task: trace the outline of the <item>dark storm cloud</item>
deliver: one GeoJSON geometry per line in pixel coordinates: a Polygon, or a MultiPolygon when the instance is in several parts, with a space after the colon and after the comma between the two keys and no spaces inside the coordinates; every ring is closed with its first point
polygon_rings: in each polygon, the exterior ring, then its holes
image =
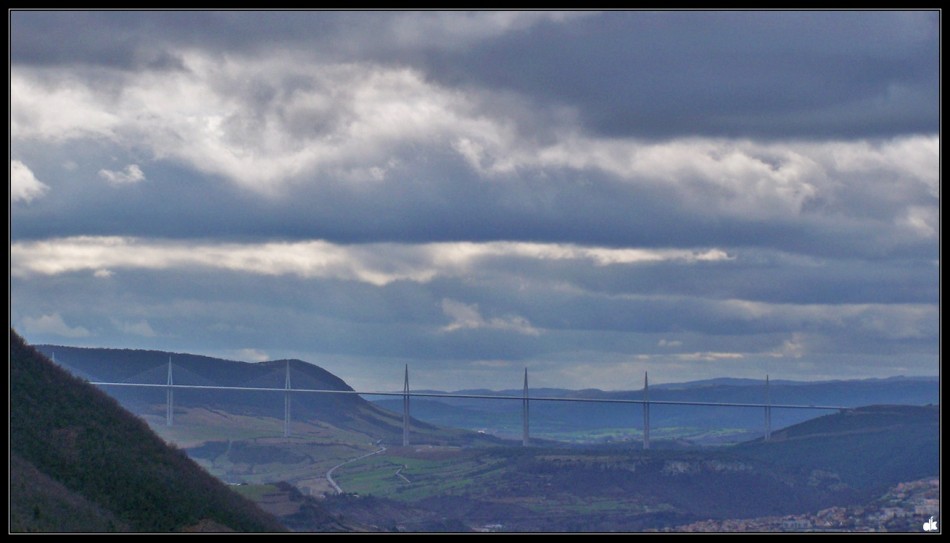
{"type": "Polygon", "coordinates": [[[685,134],[738,137],[861,137],[937,131],[938,12],[763,12],[609,12],[567,25],[547,24],[475,46],[461,53],[438,55],[431,72],[440,79],[508,89],[577,108],[590,130],[616,136],[669,137],[685,134]]]}
{"type": "Polygon", "coordinates": [[[155,62],[169,62],[176,67],[169,49],[196,47],[235,52],[252,50],[265,44],[269,45],[298,41],[333,43],[329,38],[338,35],[343,14],[331,12],[312,13],[278,12],[240,12],[189,10],[164,11],[160,10],[108,10],[86,11],[14,10],[10,13],[11,31],[11,60],[18,65],[63,65],[86,64],[130,70],[144,68],[155,62]]]}

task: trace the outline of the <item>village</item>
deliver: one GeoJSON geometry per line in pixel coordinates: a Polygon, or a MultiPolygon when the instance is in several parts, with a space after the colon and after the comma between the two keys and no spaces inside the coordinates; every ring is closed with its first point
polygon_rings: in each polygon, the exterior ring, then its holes
{"type": "Polygon", "coordinates": [[[792,515],[746,519],[708,520],[664,530],[674,532],[910,532],[924,532],[924,524],[933,521],[934,530],[939,532],[939,478],[928,478],[911,482],[900,483],[877,500],[866,506],[833,507],[822,510],[814,514],[792,515]]]}

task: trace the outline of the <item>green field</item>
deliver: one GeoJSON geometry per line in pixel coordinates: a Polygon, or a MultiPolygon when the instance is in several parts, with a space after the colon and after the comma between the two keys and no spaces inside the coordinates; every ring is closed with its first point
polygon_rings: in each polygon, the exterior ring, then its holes
{"type": "Polygon", "coordinates": [[[484,468],[491,465],[479,451],[434,447],[388,449],[385,454],[375,456],[346,465],[335,473],[335,478],[340,486],[347,492],[412,501],[435,495],[453,494],[469,490],[476,473],[483,483],[492,471],[484,468]],[[397,472],[406,478],[399,477],[397,472]]]}

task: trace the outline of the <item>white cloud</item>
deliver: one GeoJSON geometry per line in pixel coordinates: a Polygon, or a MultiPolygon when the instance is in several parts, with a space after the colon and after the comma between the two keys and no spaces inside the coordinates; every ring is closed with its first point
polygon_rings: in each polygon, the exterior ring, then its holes
{"type": "MultiPolygon", "coordinates": [[[[936,304],[915,303],[871,304],[777,304],[745,300],[726,300],[716,303],[726,317],[743,319],[750,322],[795,324],[808,322],[808,326],[828,331],[846,329],[878,337],[890,339],[909,339],[936,336],[939,319],[939,309],[936,304]]],[[[803,349],[803,335],[796,335],[777,352],[792,356],[803,349]]]]}
{"type": "Polygon", "coordinates": [[[15,118],[13,137],[58,141],[76,138],[104,138],[124,145],[149,148],[156,157],[178,160],[202,172],[220,176],[260,193],[278,192],[300,181],[302,177],[322,173],[344,178],[378,182],[398,160],[399,150],[453,140],[456,133],[479,134],[490,140],[498,125],[478,115],[468,97],[428,83],[421,73],[404,68],[387,68],[372,64],[322,64],[288,54],[278,59],[213,57],[193,51],[180,52],[188,69],[177,72],[144,72],[126,76],[122,93],[99,93],[78,77],[14,70],[11,100],[15,118]],[[61,108],[72,113],[58,117],[48,112],[61,108]],[[286,81],[293,90],[282,90],[278,87],[286,81]]]}
{"type": "Polygon", "coordinates": [[[442,331],[451,332],[466,329],[491,329],[511,331],[519,334],[536,336],[540,335],[540,331],[532,326],[525,318],[514,315],[508,315],[486,319],[481,315],[477,304],[466,304],[452,299],[442,299],[442,311],[453,321],[444,327],[442,331]]]}
{"type": "Polygon", "coordinates": [[[11,160],[10,173],[10,194],[12,201],[17,202],[18,201],[29,202],[36,198],[41,197],[49,190],[49,186],[38,180],[30,169],[25,164],[18,160],[11,160]]]}
{"type": "Polygon", "coordinates": [[[676,359],[684,361],[710,361],[733,360],[743,359],[746,355],[744,353],[728,352],[710,352],[698,352],[673,355],[676,359]]]}
{"type": "Polygon", "coordinates": [[[26,333],[33,334],[50,334],[65,337],[73,338],[86,337],[90,336],[90,332],[85,328],[80,326],[72,327],[66,324],[59,313],[54,313],[49,315],[42,315],[38,317],[25,317],[23,320],[23,328],[26,333]]]}
{"type": "Polygon", "coordinates": [[[806,351],[805,336],[800,333],[795,333],[792,337],[784,342],[772,355],[777,358],[783,358],[787,357],[799,359],[803,357],[806,351]]]}
{"type": "Polygon", "coordinates": [[[116,129],[129,120],[122,117],[125,111],[112,109],[112,99],[84,83],[73,79],[72,74],[61,72],[62,79],[51,81],[41,77],[31,77],[11,69],[10,80],[11,118],[10,135],[14,140],[33,139],[57,142],[86,137],[114,140],[116,136],[116,129]]]}
{"type": "Polygon", "coordinates": [[[136,335],[146,337],[155,337],[158,336],[146,319],[136,322],[126,322],[113,319],[113,324],[117,329],[126,334],[136,335]]]}
{"type": "Polygon", "coordinates": [[[270,360],[269,356],[266,352],[253,348],[244,348],[235,352],[234,358],[245,361],[252,362],[262,362],[270,360]]]}
{"type": "Polygon", "coordinates": [[[543,21],[559,22],[571,18],[589,16],[594,12],[521,11],[434,11],[400,13],[391,19],[390,29],[397,45],[417,47],[461,48],[481,40],[524,29],[543,21]]]}
{"type": "Polygon", "coordinates": [[[115,171],[104,169],[99,170],[98,175],[114,186],[134,184],[144,180],[145,178],[144,174],[139,166],[135,164],[130,164],[123,170],[119,171],[115,171]]]}
{"type": "Polygon", "coordinates": [[[79,236],[31,242],[16,242],[11,245],[11,273],[18,278],[34,274],[51,275],[91,270],[98,277],[109,277],[116,268],[143,269],[188,269],[196,266],[262,275],[294,275],[307,278],[329,278],[359,281],[380,286],[396,281],[427,282],[438,276],[453,276],[466,274],[483,259],[502,257],[537,260],[572,260],[597,266],[614,265],[640,265],[663,261],[690,264],[702,261],[727,260],[731,258],[720,249],[689,250],[637,249],[586,247],[569,244],[550,244],[507,242],[472,243],[468,242],[412,245],[386,244],[339,245],[320,240],[253,244],[221,243],[200,244],[122,237],[79,236]]]}
{"type": "MultiPolygon", "coordinates": [[[[757,143],[753,141],[715,138],[684,138],[661,142],[593,137],[562,118],[559,126],[547,128],[553,138],[525,138],[513,119],[485,109],[481,104],[494,102],[485,90],[461,90],[440,86],[413,69],[366,63],[321,63],[288,52],[279,58],[214,56],[195,51],[178,51],[187,69],[119,75],[122,92],[101,92],[74,74],[15,68],[11,74],[12,137],[58,141],[74,138],[103,138],[131,147],[150,149],[155,157],[176,160],[205,173],[218,176],[261,194],[281,194],[301,183],[315,183],[326,177],[373,183],[384,182],[398,165],[417,159],[419,148],[453,152],[484,177],[501,179],[520,172],[565,169],[599,171],[631,184],[660,186],[672,190],[691,210],[757,219],[800,215],[808,203],[818,200],[848,207],[851,193],[865,191],[869,183],[894,195],[892,206],[904,207],[902,187],[921,186],[935,198],[939,190],[939,137],[913,135],[875,144],[859,141],[757,143]]],[[[485,28],[518,26],[519,15],[460,16],[434,14],[420,19],[447,17],[462,27],[481,28],[485,19],[500,19],[485,28]]],[[[101,175],[114,182],[140,180],[141,174],[131,169],[120,172],[103,171],[101,175]]]]}
{"type": "Polygon", "coordinates": [[[926,238],[936,238],[938,233],[939,225],[939,209],[935,206],[910,206],[905,211],[904,215],[898,219],[898,225],[909,230],[919,237],[926,238]]]}

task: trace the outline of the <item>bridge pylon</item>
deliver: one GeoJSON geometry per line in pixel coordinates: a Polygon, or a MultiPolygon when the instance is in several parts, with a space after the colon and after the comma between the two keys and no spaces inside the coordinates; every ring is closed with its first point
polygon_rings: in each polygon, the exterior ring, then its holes
{"type": "Polygon", "coordinates": [[[407,363],[405,369],[404,380],[403,403],[403,432],[402,443],[403,447],[409,447],[409,388],[408,365],[407,363]]]}
{"type": "Polygon", "coordinates": [[[526,367],[524,371],[523,396],[523,428],[522,445],[526,448],[529,444],[529,404],[528,373],[526,367]]]}
{"type": "Polygon", "coordinates": [[[771,440],[771,405],[770,390],[769,377],[767,373],[765,383],[766,403],[764,409],[765,420],[764,441],[767,442],[771,440]]]}
{"type": "Polygon", "coordinates": [[[648,382],[648,373],[645,371],[644,382],[644,392],[643,415],[643,450],[649,450],[650,446],[650,408],[648,382]]]}
{"type": "Polygon", "coordinates": [[[283,437],[290,437],[291,408],[291,404],[290,391],[291,387],[290,368],[290,360],[287,360],[285,372],[284,413],[283,433],[283,437]]]}
{"type": "Polygon", "coordinates": [[[166,405],[166,426],[169,427],[173,426],[174,403],[173,374],[171,357],[169,357],[167,371],[166,405]]]}

